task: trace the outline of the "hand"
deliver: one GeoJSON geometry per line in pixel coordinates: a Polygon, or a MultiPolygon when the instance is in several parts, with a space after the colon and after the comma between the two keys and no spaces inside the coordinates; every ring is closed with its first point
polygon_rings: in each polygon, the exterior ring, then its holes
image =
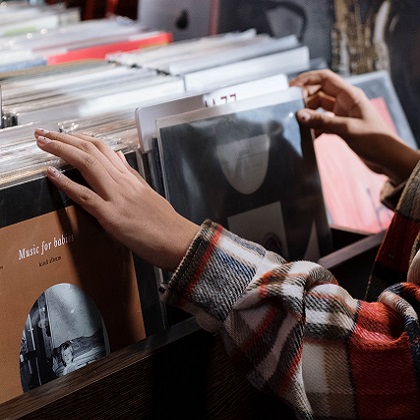
{"type": "Polygon", "coordinates": [[[407,179],[419,160],[419,153],[408,146],[396,135],[392,132],[361,89],[352,85],[336,74],[329,70],[319,70],[303,73],[290,81],[290,85],[302,87],[307,108],[298,112],[297,117],[300,123],[313,129],[316,135],[323,133],[331,133],[339,135],[364,162],[369,168],[375,172],[387,175],[393,183],[397,185],[407,179]],[[317,112],[317,108],[323,108],[326,112],[317,112]]]}
{"type": "Polygon", "coordinates": [[[138,173],[130,167],[121,152],[115,153],[101,140],[83,135],[73,135],[37,129],[35,135],[39,148],[60,157],[79,170],[92,190],[73,181],[53,167],[47,168],[47,178],[75,202],[96,218],[106,231],[141,257],[158,267],[171,271],[176,269],[198,231],[198,226],[179,215],[165,199],[154,191],[138,173]]]}

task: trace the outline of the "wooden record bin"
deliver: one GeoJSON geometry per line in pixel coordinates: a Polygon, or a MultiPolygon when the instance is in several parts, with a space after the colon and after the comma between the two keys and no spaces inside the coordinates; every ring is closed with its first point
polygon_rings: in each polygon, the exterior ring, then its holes
{"type": "MultiPolygon", "coordinates": [[[[59,418],[82,419],[167,419],[171,418],[214,419],[279,419],[294,419],[293,413],[287,406],[256,391],[229,360],[219,337],[202,330],[191,317],[163,331],[70,374],[57,379],[0,405],[0,419],[55,419],[59,418]]],[[[339,280],[355,297],[362,298],[373,260],[382,239],[383,233],[367,236],[357,232],[333,229],[335,252],[322,258],[321,263],[335,274],[339,280]],[[354,279],[360,280],[355,284],[354,279]]]]}

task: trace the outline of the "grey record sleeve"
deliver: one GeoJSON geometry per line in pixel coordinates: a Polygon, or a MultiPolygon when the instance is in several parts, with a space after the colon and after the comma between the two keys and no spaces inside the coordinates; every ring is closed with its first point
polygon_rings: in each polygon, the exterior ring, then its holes
{"type": "Polygon", "coordinates": [[[198,224],[208,218],[214,220],[240,236],[257,242],[289,259],[308,259],[315,260],[331,251],[331,239],[310,131],[302,131],[297,122],[295,112],[303,107],[300,89],[291,88],[284,92],[185,113],[157,120],[158,148],[165,196],[179,213],[198,224]]]}

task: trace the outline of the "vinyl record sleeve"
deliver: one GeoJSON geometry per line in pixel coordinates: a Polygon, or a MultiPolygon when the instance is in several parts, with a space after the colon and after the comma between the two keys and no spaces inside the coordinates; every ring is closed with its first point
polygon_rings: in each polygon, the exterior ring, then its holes
{"type": "Polygon", "coordinates": [[[167,100],[137,108],[135,112],[137,126],[139,135],[140,149],[142,153],[148,153],[152,148],[152,138],[156,137],[156,119],[165,117],[206,107],[220,105],[236,101],[284,90],[288,88],[288,81],[286,75],[280,74],[272,76],[266,77],[248,82],[233,85],[201,94],[184,96],[167,100]]]}
{"type": "Polygon", "coordinates": [[[139,35],[145,32],[143,28],[135,22],[124,18],[107,18],[103,19],[87,20],[55,28],[45,29],[45,30],[32,33],[30,37],[25,34],[0,38],[0,49],[15,48],[28,48],[35,52],[41,52],[45,54],[62,53],[79,48],[124,40],[131,36],[139,35]]]}
{"type": "Polygon", "coordinates": [[[174,98],[143,106],[138,107],[135,111],[135,115],[139,138],[140,149],[143,154],[148,153],[152,148],[152,138],[156,137],[156,120],[159,118],[165,117],[202,108],[204,105],[204,96],[200,94],[179,98],[181,97],[174,98]]]}
{"type": "Polygon", "coordinates": [[[86,132],[84,131],[92,129],[95,127],[104,124],[116,123],[122,120],[125,121],[129,119],[134,120],[133,114],[132,110],[125,110],[121,111],[115,111],[107,113],[96,115],[92,117],[80,118],[71,119],[58,122],[58,127],[60,131],[67,132],[81,131],[86,132]]]}
{"type": "Polygon", "coordinates": [[[256,31],[251,29],[240,33],[227,33],[197,38],[174,42],[157,48],[151,48],[146,50],[138,51],[124,52],[116,54],[109,54],[108,59],[126,66],[135,66],[156,69],[175,61],[180,57],[190,57],[194,56],[198,53],[204,54],[203,51],[212,51],[242,42],[249,41],[253,39],[257,36],[256,31]]]}
{"type": "MultiPolygon", "coordinates": [[[[160,328],[162,320],[155,279],[149,280],[154,274],[153,267],[133,257],[130,251],[106,234],[95,220],[54,187],[43,177],[0,190],[0,240],[3,245],[0,250],[0,317],[2,328],[0,334],[0,403],[61,376],[74,367],[78,369],[114,351],[136,342],[160,328]],[[66,346],[71,346],[74,359],[66,368],[63,356],[66,346]]],[[[78,171],[70,170],[66,173],[73,179],[83,182],[78,171]]],[[[135,165],[135,153],[126,154],[129,163],[135,165]]]]}
{"type": "Polygon", "coordinates": [[[74,91],[91,89],[97,86],[105,85],[103,86],[111,85],[116,82],[125,83],[127,78],[132,77],[134,80],[152,76],[156,73],[152,71],[119,67],[111,65],[102,67],[82,69],[55,75],[46,75],[45,77],[26,80],[16,81],[12,80],[3,82],[1,86],[3,103],[13,103],[26,102],[40,98],[62,94],[69,94],[74,91]]]}
{"type": "MultiPolygon", "coordinates": [[[[0,130],[0,189],[4,188],[45,176],[45,169],[51,165],[65,169],[70,167],[63,159],[41,150],[37,145],[33,134],[36,124],[32,123],[25,125],[21,125],[0,130]]],[[[49,125],[45,125],[46,129],[73,133],[78,132],[93,137],[99,138],[115,151],[126,153],[138,149],[138,134],[133,114],[122,113],[105,114],[95,119],[75,119],[62,122],[53,122],[49,125]]],[[[136,164],[142,164],[140,159],[136,159],[136,164]]],[[[138,165],[135,169],[140,170],[138,165]]]]}
{"type": "Polygon", "coordinates": [[[189,54],[183,57],[174,57],[169,63],[159,66],[158,69],[172,75],[181,75],[240,61],[275,53],[297,47],[298,45],[288,42],[288,40],[271,38],[265,35],[258,35],[257,37],[230,45],[228,45],[223,48],[211,49],[197,52],[196,54],[189,54]]]}
{"type": "Polygon", "coordinates": [[[1,26],[0,32],[0,36],[7,36],[19,34],[25,34],[58,27],[60,23],[59,15],[55,14],[51,14],[46,10],[44,10],[44,14],[31,18],[27,18],[19,22],[3,22],[1,26]]]}
{"type": "MultiPolygon", "coordinates": [[[[0,129],[0,148],[7,147],[11,147],[15,144],[24,143],[31,139],[34,143],[34,132],[38,125],[35,121],[27,124],[4,128],[0,129]]],[[[57,131],[58,129],[57,121],[52,121],[44,125],[44,129],[52,131],[57,131]]],[[[0,166],[0,173],[2,172],[2,168],[0,166]]],[[[0,159],[1,162],[1,156],[0,159]]]]}
{"type": "Polygon", "coordinates": [[[134,82],[118,84],[118,80],[106,87],[88,89],[68,96],[64,94],[49,98],[13,105],[3,106],[4,125],[8,126],[25,124],[34,121],[47,121],[91,116],[115,110],[119,111],[145,103],[159,97],[163,97],[184,92],[184,84],[180,78],[162,75],[158,75],[139,79],[134,82]]]}
{"type": "Polygon", "coordinates": [[[20,60],[17,59],[8,63],[0,63],[0,72],[4,72],[15,71],[21,70],[29,68],[45,66],[47,64],[47,60],[43,57],[36,57],[34,58],[28,58],[20,60]]]}
{"type": "Polygon", "coordinates": [[[185,113],[157,120],[157,142],[165,196],[179,213],[196,223],[202,223],[204,219],[210,218],[243,237],[257,242],[291,260],[306,258],[314,260],[331,251],[331,240],[311,137],[308,131],[301,132],[294,113],[303,107],[301,91],[295,87],[278,93],[185,113]]]}
{"type": "Polygon", "coordinates": [[[99,45],[83,47],[63,53],[53,54],[48,55],[48,65],[78,60],[91,59],[105,59],[107,55],[123,51],[128,51],[141,49],[159,45],[166,44],[172,41],[172,37],[170,33],[166,32],[151,32],[147,34],[141,34],[135,37],[133,36],[121,40],[117,42],[110,41],[99,45]]]}
{"type": "Polygon", "coordinates": [[[260,78],[278,74],[287,74],[309,70],[310,64],[309,50],[305,45],[292,49],[262,56],[203,70],[192,72],[184,75],[185,89],[190,92],[204,91],[219,88],[237,83],[242,83],[260,78]]]}
{"type": "Polygon", "coordinates": [[[30,83],[36,83],[36,78],[43,78],[48,75],[50,76],[77,71],[84,69],[94,68],[98,69],[101,67],[109,67],[111,64],[103,60],[84,60],[80,61],[46,66],[37,67],[33,67],[26,69],[3,72],[0,75],[0,80],[2,83],[12,81],[17,81],[30,80],[30,83]]]}

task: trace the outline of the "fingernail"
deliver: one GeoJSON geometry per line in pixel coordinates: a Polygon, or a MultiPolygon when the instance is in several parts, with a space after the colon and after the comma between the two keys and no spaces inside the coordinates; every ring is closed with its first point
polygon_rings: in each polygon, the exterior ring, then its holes
{"type": "Polygon", "coordinates": [[[116,152],[119,157],[123,162],[127,162],[126,158],[124,154],[121,150],[120,150],[116,152]]]}
{"type": "Polygon", "coordinates": [[[311,116],[308,112],[304,111],[298,111],[297,116],[300,121],[306,122],[310,120],[311,116]]]}
{"type": "Polygon", "coordinates": [[[41,128],[37,128],[36,131],[38,131],[44,134],[50,133],[49,132],[49,131],[45,129],[41,128]]]}
{"type": "Polygon", "coordinates": [[[47,174],[51,176],[51,177],[58,178],[61,174],[61,172],[59,171],[54,167],[51,166],[47,168],[47,174]]]}
{"type": "Polygon", "coordinates": [[[47,145],[45,144],[51,143],[51,140],[43,136],[37,136],[37,140],[38,144],[43,145],[47,145]]]}

